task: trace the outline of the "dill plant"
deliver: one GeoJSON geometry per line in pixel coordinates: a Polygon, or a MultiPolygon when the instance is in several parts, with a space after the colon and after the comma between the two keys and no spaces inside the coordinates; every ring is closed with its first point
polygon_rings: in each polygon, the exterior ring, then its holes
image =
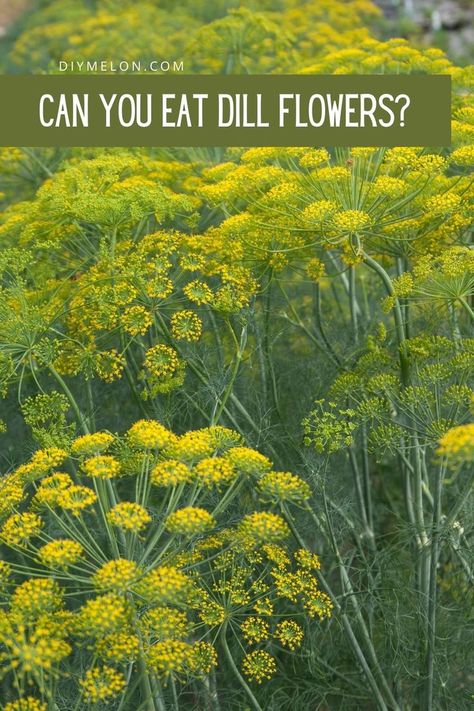
{"type": "Polygon", "coordinates": [[[453,146],[448,149],[411,148],[174,150],[2,149],[0,153],[1,201],[0,382],[5,405],[5,474],[1,481],[2,689],[5,711],[56,711],[68,708],[162,709],[166,708],[367,709],[469,708],[468,657],[472,610],[473,328],[472,184],[473,148],[472,68],[455,68],[439,49],[419,49],[398,38],[383,42],[376,37],[377,8],[364,0],[345,2],[213,3],[75,3],[60,0],[39,5],[15,43],[8,60],[18,69],[33,61],[44,69],[69,58],[147,59],[178,52],[195,72],[450,73],[453,81],[453,146]]]}

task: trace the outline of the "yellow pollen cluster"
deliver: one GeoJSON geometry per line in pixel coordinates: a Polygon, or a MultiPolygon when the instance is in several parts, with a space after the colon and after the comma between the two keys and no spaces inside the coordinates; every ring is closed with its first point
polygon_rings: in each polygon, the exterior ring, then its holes
{"type": "Polygon", "coordinates": [[[4,541],[7,545],[20,547],[26,545],[31,539],[39,534],[43,526],[43,521],[37,514],[31,513],[23,513],[21,514],[14,514],[7,519],[0,532],[0,539],[4,541]]]}
{"type": "Polygon", "coordinates": [[[177,460],[171,459],[160,463],[155,466],[151,473],[150,479],[152,484],[163,487],[174,486],[184,483],[190,483],[193,479],[193,474],[187,465],[177,460]]]}
{"type": "Polygon", "coordinates": [[[297,476],[287,472],[269,472],[262,477],[258,483],[258,487],[263,499],[277,502],[284,501],[289,501],[295,503],[300,503],[309,499],[311,494],[310,486],[304,480],[297,476]]]}
{"type": "Polygon", "coordinates": [[[105,563],[95,574],[93,578],[94,585],[101,590],[110,590],[122,593],[128,591],[136,581],[140,571],[137,564],[133,561],[125,559],[116,559],[105,563]]]}
{"type": "Polygon", "coordinates": [[[192,310],[182,310],[174,313],[171,318],[171,332],[174,338],[181,340],[192,342],[198,341],[202,334],[202,321],[192,310]]]}
{"type": "Polygon", "coordinates": [[[276,663],[274,658],[269,653],[264,650],[256,650],[245,655],[242,664],[242,668],[245,675],[249,680],[260,684],[272,678],[276,672],[276,663]]]}
{"type": "Polygon", "coordinates": [[[128,438],[133,445],[140,448],[149,449],[164,449],[176,440],[176,436],[161,424],[152,420],[139,420],[129,429],[127,434],[128,438]]]}
{"type": "Polygon", "coordinates": [[[347,210],[339,213],[334,216],[334,224],[335,228],[343,232],[355,233],[365,228],[370,225],[371,219],[367,213],[359,210],[347,210]]]}
{"type": "Polygon", "coordinates": [[[438,454],[447,457],[449,462],[453,464],[457,464],[465,462],[474,462],[474,423],[470,423],[455,427],[449,430],[439,441],[438,454]]]}
{"type": "Polygon", "coordinates": [[[116,697],[124,688],[126,684],[126,680],[123,674],[111,667],[104,666],[100,668],[98,667],[87,671],[84,677],[80,682],[84,699],[88,702],[94,704],[98,702],[110,700],[116,697]]]}
{"type": "Polygon", "coordinates": [[[121,502],[114,506],[107,514],[107,518],[111,524],[125,531],[134,533],[138,533],[144,529],[152,520],[150,515],[143,506],[134,502],[121,502]]]}
{"type": "Polygon", "coordinates": [[[106,432],[100,432],[96,433],[84,435],[75,439],[72,444],[71,449],[72,454],[80,456],[87,456],[100,453],[107,450],[112,443],[114,439],[112,435],[106,432]]]}
{"type": "Polygon", "coordinates": [[[78,562],[84,552],[81,544],[74,540],[58,539],[48,543],[38,550],[38,555],[40,560],[45,566],[53,569],[57,568],[64,569],[78,562]]]}
{"type": "Polygon", "coordinates": [[[214,486],[219,487],[230,483],[239,475],[232,465],[227,459],[220,457],[210,457],[201,460],[196,465],[194,469],[196,479],[203,487],[210,488],[214,486]]]}
{"type": "Polygon", "coordinates": [[[84,461],[82,465],[82,468],[85,474],[93,478],[104,479],[112,479],[120,475],[121,468],[118,460],[111,456],[107,455],[98,455],[84,461]]]}
{"type": "Polygon", "coordinates": [[[290,532],[287,524],[279,515],[267,512],[255,512],[243,518],[238,527],[237,532],[244,542],[248,542],[255,545],[266,543],[278,542],[288,537],[290,532]]]}
{"type": "Polygon", "coordinates": [[[166,529],[171,533],[186,535],[194,535],[203,533],[215,527],[216,523],[215,519],[209,512],[204,509],[195,507],[186,507],[176,511],[169,516],[166,521],[166,529]]]}

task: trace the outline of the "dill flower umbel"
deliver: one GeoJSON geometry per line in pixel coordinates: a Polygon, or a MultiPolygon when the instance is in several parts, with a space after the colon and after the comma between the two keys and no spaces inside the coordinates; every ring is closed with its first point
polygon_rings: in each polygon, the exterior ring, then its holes
{"type": "Polygon", "coordinates": [[[120,502],[113,507],[107,514],[107,518],[111,524],[125,531],[133,533],[139,533],[150,523],[152,519],[150,515],[144,507],[134,502],[120,502]]]}
{"type": "Polygon", "coordinates": [[[245,675],[250,681],[255,681],[258,685],[270,679],[275,675],[277,669],[275,660],[269,653],[264,650],[255,650],[245,655],[242,664],[242,668],[245,675]]]}
{"type": "Polygon", "coordinates": [[[111,479],[120,475],[120,469],[121,471],[120,463],[114,457],[107,455],[98,455],[84,461],[82,465],[82,468],[85,474],[93,478],[104,479],[111,479]]]}
{"type": "Polygon", "coordinates": [[[97,496],[93,490],[87,487],[79,485],[72,485],[62,489],[60,489],[56,497],[56,502],[59,507],[71,512],[75,516],[80,516],[82,511],[93,505],[97,500],[97,496]]]}
{"type": "Polygon", "coordinates": [[[193,660],[192,647],[189,643],[179,640],[168,640],[157,642],[148,649],[146,661],[148,666],[160,677],[165,678],[170,675],[177,675],[185,673],[186,669],[192,665],[193,660]]]}
{"type": "Polygon", "coordinates": [[[106,432],[99,432],[97,433],[89,434],[78,437],[73,442],[71,446],[71,452],[76,455],[81,456],[88,456],[94,454],[98,454],[108,449],[112,443],[114,439],[112,435],[106,432]]]}
{"type": "Polygon", "coordinates": [[[305,501],[310,498],[311,492],[309,485],[304,480],[297,476],[287,472],[271,472],[264,475],[258,482],[258,488],[261,493],[264,500],[279,502],[282,501],[289,501],[295,503],[300,503],[305,501]]]}
{"type": "Polygon", "coordinates": [[[22,513],[14,514],[7,519],[0,531],[0,539],[4,541],[7,545],[14,546],[25,546],[31,539],[39,534],[43,526],[43,521],[36,513],[22,513]]]}
{"type": "Polygon", "coordinates": [[[229,461],[221,457],[204,458],[196,464],[194,468],[196,479],[202,486],[209,488],[214,486],[218,487],[232,482],[237,476],[237,472],[229,461]]]}
{"type": "Polygon", "coordinates": [[[128,431],[127,435],[129,440],[134,446],[145,449],[164,449],[176,440],[176,436],[161,424],[153,420],[139,420],[133,424],[128,431]]]}
{"type": "Polygon", "coordinates": [[[100,658],[106,661],[120,663],[133,661],[138,656],[140,641],[136,635],[125,632],[118,632],[106,636],[98,640],[95,647],[95,651],[100,658]]]}
{"type": "Polygon", "coordinates": [[[190,587],[190,580],[186,575],[175,567],[171,566],[159,566],[142,577],[135,586],[135,590],[144,600],[158,604],[176,603],[185,599],[190,587]]]}
{"type": "Polygon", "coordinates": [[[286,647],[292,651],[294,651],[300,647],[304,637],[304,633],[299,624],[292,620],[284,620],[277,625],[275,632],[275,636],[280,642],[282,646],[286,647]]]}
{"type": "Polygon", "coordinates": [[[185,463],[172,459],[158,463],[151,472],[150,480],[153,485],[165,487],[171,486],[173,487],[181,483],[190,483],[193,479],[193,473],[185,463]]]}
{"type": "Polygon", "coordinates": [[[247,642],[254,643],[258,643],[268,639],[270,630],[268,622],[261,618],[250,616],[241,625],[241,630],[247,642]]]}
{"type": "Polygon", "coordinates": [[[248,515],[240,522],[237,531],[239,536],[243,541],[256,545],[269,542],[278,542],[288,537],[290,532],[288,526],[282,517],[276,514],[261,511],[248,515]]]}
{"type": "Polygon", "coordinates": [[[96,667],[87,671],[84,677],[80,682],[84,699],[90,703],[96,703],[102,701],[107,701],[113,699],[122,691],[126,684],[126,680],[123,674],[111,667],[105,666],[101,667],[96,667]]]}
{"type": "Polygon", "coordinates": [[[42,702],[36,698],[32,696],[24,696],[16,701],[10,702],[3,707],[3,711],[47,711],[47,704],[42,702]]]}
{"type": "Polygon", "coordinates": [[[192,342],[198,341],[200,339],[202,332],[202,322],[195,312],[190,310],[182,310],[174,313],[171,318],[171,332],[174,338],[181,340],[192,342]]]}
{"type": "Polygon", "coordinates": [[[106,563],[94,574],[93,581],[95,586],[101,590],[112,590],[118,592],[125,592],[130,589],[137,579],[140,572],[137,564],[133,561],[125,559],[116,559],[106,563]]]}
{"type": "Polygon", "coordinates": [[[449,430],[439,441],[438,454],[447,457],[450,464],[459,464],[465,462],[474,462],[474,423],[469,423],[464,425],[460,425],[449,430]]]}
{"type": "Polygon", "coordinates": [[[80,609],[78,622],[80,631],[86,634],[99,638],[105,635],[120,631],[128,623],[128,610],[126,602],[117,594],[112,592],[87,600],[80,609]]]}
{"type": "Polygon", "coordinates": [[[83,546],[75,540],[59,539],[48,543],[39,549],[38,554],[40,561],[46,566],[53,569],[55,568],[64,569],[78,562],[84,552],[83,546]]]}
{"type": "Polygon", "coordinates": [[[204,509],[195,507],[186,507],[176,511],[167,518],[166,523],[166,529],[171,533],[175,533],[189,536],[203,533],[215,527],[216,523],[215,519],[209,512],[204,509]]]}
{"type": "Polygon", "coordinates": [[[15,590],[12,596],[11,603],[11,608],[25,620],[33,619],[43,613],[51,612],[60,609],[63,604],[63,594],[61,589],[57,582],[49,578],[30,578],[19,585],[15,590]]]}

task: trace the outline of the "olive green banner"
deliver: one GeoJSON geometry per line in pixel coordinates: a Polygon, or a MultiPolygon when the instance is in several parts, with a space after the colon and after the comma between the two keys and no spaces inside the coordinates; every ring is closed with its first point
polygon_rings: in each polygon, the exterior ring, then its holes
{"type": "Polygon", "coordinates": [[[350,76],[316,75],[214,76],[205,75],[151,76],[127,74],[122,76],[70,75],[0,76],[2,103],[0,114],[0,145],[5,146],[265,146],[297,146],[316,145],[339,146],[446,146],[450,144],[451,89],[449,76],[405,75],[350,76]]]}

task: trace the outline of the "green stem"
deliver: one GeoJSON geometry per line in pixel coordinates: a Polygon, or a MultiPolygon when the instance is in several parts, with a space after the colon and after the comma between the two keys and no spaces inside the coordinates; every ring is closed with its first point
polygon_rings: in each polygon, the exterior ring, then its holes
{"type": "Polygon", "coordinates": [[[234,660],[226,639],[226,635],[228,624],[229,623],[225,622],[220,633],[220,637],[225,655],[235,676],[246,693],[255,711],[263,711],[262,707],[261,707],[249,686],[241,674],[234,660]]]}

